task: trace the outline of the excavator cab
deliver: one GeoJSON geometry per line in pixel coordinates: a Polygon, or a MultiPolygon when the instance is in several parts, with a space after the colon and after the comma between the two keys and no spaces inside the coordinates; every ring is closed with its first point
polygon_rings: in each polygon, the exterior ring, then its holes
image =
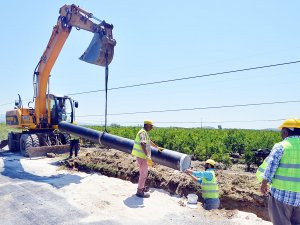
{"type": "Polygon", "coordinates": [[[50,101],[50,109],[51,125],[53,126],[57,126],[59,122],[64,121],[71,123],[75,122],[75,108],[78,108],[78,102],[74,100],[67,96],[61,96],[49,95],[50,101]]]}

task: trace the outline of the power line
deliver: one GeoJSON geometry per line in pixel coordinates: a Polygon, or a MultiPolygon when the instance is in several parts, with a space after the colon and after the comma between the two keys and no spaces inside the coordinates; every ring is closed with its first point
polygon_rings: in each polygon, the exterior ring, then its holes
{"type": "MultiPolygon", "coordinates": [[[[214,76],[226,74],[241,72],[268,68],[281,66],[295,64],[300,63],[300,61],[290,61],[292,62],[287,62],[275,64],[261,66],[246,68],[233,70],[206,74],[194,76],[178,78],[166,80],[149,82],[147,83],[143,83],[116,87],[106,89],[108,90],[113,90],[129,88],[142,86],[158,84],[172,82],[186,80],[200,78],[214,76]]],[[[82,92],[72,93],[67,95],[75,95],[93,93],[98,92],[105,91],[105,89],[97,89],[99,90],[94,90],[82,92]]]]}
{"type": "MultiPolygon", "coordinates": [[[[214,109],[227,108],[244,107],[253,106],[270,105],[279,104],[296,103],[300,102],[300,100],[291,100],[287,101],[281,101],[269,102],[255,103],[241,104],[231,105],[215,106],[201,107],[187,108],[175,109],[157,110],[147,111],[131,112],[117,113],[107,114],[112,116],[121,115],[126,115],[139,114],[158,113],[170,112],[187,111],[201,110],[214,109]]],[[[82,116],[76,116],[79,117],[84,117],[101,116],[105,116],[103,115],[84,115],[82,116]]]]}
{"type": "Polygon", "coordinates": [[[14,102],[9,102],[11,103],[5,103],[0,105],[0,107],[3,106],[10,105],[14,102]]]}
{"type": "MultiPolygon", "coordinates": [[[[269,119],[251,120],[237,120],[219,121],[155,121],[155,124],[191,124],[209,124],[214,123],[218,124],[225,123],[241,123],[266,122],[273,122],[282,121],[286,119],[286,118],[282,119],[269,119]]],[[[120,121],[118,122],[114,121],[109,123],[113,124],[117,124],[119,123],[126,124],[124,123],[131,124],[141,124],[141,121],[135,121],[137,122],[131,121],[126,122],[124,121],[120,121]]],[[[85,122],[87,122],[86,120],[85,122]]]]}
{"type": "MultiPolygon", "coordinates": [[[[291,62],[287,62],[275,64],[260,66],[247,68],[228,71],[213,73],[195,76],[186,77],[173,79],[158,81],[151,82],[147,83],[134,84],[132,85],[122,86],[106,89],[109,90],[113,90],[129,88],[134,87],[150,85],[163,83],[172,82],[191,79],[220,75],[239,72],[261,69],[274,67],[288,65],[300,63],[300,61],[289,61],[291,62]]],[[[215,108],[227,108],[257,105],[257,104],[253,103],[255,104],[245,105],[221,106],[213,107],[196,108],[186,109],[165,110],[161,111],[137,112],[130,113],[112,114],[107,114],[110,115],[123,115],[148,113],[161,112],[183,111],[194,110],[208,109],[215,108]]],[[[67,95],[73,95],[86,94],[96,92],[105,91],[105,89],[100,89],[98,90],[88,91],[69,94],[67,95]]],[[[285,102],[263,103],[258,103],[258,105],[265,104],[280,104],[293,102],[295,101],[287,101],[289,102],[285,102]]],[[[12,103],[4,103],[6,104],[1,104],[0,107],[11,104],[12,103]]],[[[98,116],[104,116],[102,115],[95,115],[98,116]]]]}
{"type": "MultiPolygon", "coordinates": [[[[300,59],[299,61],[293,61],[275,64],[273,64],[261,66],[247,68],[234,70],[221,72],[207,74],[194,76],[178,78],[166,80],[150,82],[146,83],[135,84],[110,88],[106,89],[108,90],[115,90],[129,88],[156,84],[172,82],[184,80],[200,78],[205,77],[221,75],[226,74],[241,72],[254,70],[268,68],[281,66],[295,64],[300,63],[300,59]]],[[[82,92],[72,93],[67,95],[76,95],[92,93],[98,92],[105,91],[105,89],[97,89],[99,90],[94,90],[82,92]]],[[[6,104],[1,104],[0,107],[3,106],[8,105],[13,103],[4,103],[6,104]]]]}
{"type": "Polygon", "coordinates": [[[235,120],[229,121],[231,120],[227,121],[210,121],[204,122],[206,121],[200,122],[197,123],[237,123],[244,122],[242,123],[262,122],[273,122],[282,121],[286,119],[286,118],[284,119],[268,119],[252,120],[235,120]]]}
{"type": "MultiPolygon", "coordinates": [[[[286,119],[261,119],[259,120],[236,120],[218,121],[203,121],[205,120],[199,121],[165,121],[155,121],[155,124],[167,124],[171,123],[178,124],[185,124],[194,123],[201,124],[201,123],[205,124],[209,124],[213,123],[217,124],[226,123],[241,123],[264,122],[273,122],[282,121],[286,119]]],[[[142,123],[140,122],[131,122],[134,123],[142,123]]],[[[127,122],[123,122],[121,123],[125,123],[127,122]]]]}
{"type": "MultiPolygon", "coordinates": [[[[8,102],[10,103],[5,103],[0,105],[0,107],[13,104],[16,102],[8,102]]],[[[28,102],[33,100],[31,99],[26,99],[22,100],[24,102],[28,102]]]]}

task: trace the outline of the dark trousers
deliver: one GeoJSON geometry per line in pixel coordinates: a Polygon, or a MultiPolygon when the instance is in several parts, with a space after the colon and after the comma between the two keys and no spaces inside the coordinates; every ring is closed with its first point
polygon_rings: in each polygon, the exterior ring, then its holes
{"type": "Polygon", "coordinates": [[[73,155],[73,149],[75,152],[75,157],[77,157],[79,149],[80,149],[79,140],[80,139],[72,139],[74,140],[70,140],[70,157],[74,156],[73,155]]]}
{"type": "Polygon", "coordinates": [[[268,204],[268,209],[269,215],[271,220],[274,225],[299,225],[300,223],[300,206],[293,206],[286,204],[283,203],[277,200],[271,195],[269,195],[268,204]]]}
{"type": "Polygon", "coordinates": [[[218,198],[207,198],[209,199],[204,199],[203,208],[207,210],[218,209],[220,205],[220,199],[218,198]]]}

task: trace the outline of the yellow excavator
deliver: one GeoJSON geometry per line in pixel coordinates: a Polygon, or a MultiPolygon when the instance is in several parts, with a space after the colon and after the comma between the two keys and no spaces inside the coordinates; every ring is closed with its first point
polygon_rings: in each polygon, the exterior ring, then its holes
{"type": "Polygon", "coordinates": [[[107,23],[103,20],[99,20],[91,14],[73,4],[74,5],[65,5],[60,8],[59,15],[57,23],[54,27],[50,39],[42,56],[35,69],[33,77],[34,96],[32,101],[28,103],[28,107],[23,106],[21,97],[16,101],[14,109],[6,112],[6,124],[11,127],[20,128],[20,132],[8,132],[8,139],[1,143],[7,143],[9,150],[14,151],[20,151],[24,156],[28,156],[33,148],[36,152],[45,147],[51,149],[51,152],[55,152],[55,148],[59,149],[63,146],[69,146],[70,134],[58,131],[58,122],[65,121],[75,123],[75,110],[78,106],[78,103],[67,96],[57,96],[49,93],[49,84],[50,72],[56,61],[60,52],[72,29],[74,27],[78,30],[86,30],[95,34],[89,46],[80,59],[86,62],[105,67],[108,72],[108,66],[112,60],[116,43],[112,33],[113,25],[107,23]],[[35,107],[29,107],[32,103],[35,107]]]}

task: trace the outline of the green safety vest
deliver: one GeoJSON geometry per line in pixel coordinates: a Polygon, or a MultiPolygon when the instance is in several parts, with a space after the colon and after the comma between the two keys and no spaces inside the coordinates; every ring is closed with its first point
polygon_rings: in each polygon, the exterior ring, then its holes
{"type": "Polygon", "coordinates": [[[267,162],[265,158],[263,162],[260,166],[259,166],[256,172],[256,177],[259,182],[262,182],[263,179],[262,176],[264,172],[267,167],[267,162]]]}
{"type": "Polygon", "coordinates": [[[131,155],[135,156],[139,158],[146,159],[147,157],[144,152],[142,148],[141,143],[140,134],[143,132],[145,132],[146,138],[146,143],[147,147],[149,145],[150,147],[150,139],[148,134],[144,128],[142,128],[137,134],[135,139],[131,155]]]}
{"type": "Polygon", "coordinates": [[[284,152],[282,157],[279,163],[279,165],[272,180],[272,182],[271,186],[276,189],[294,192],[300,192],[300,138],[290,138],[281,142],[284,148],[284,152]]]}
{"type": "Polygon", "coordinates": [[[203,176],[202,183],[202,196],[204,199],[211,198],[219,198],[219,189],[216,177],[214,171],[209,171],[212,172],[213,177],[211,181],[209,181],[204,177],[203,176]]]}

